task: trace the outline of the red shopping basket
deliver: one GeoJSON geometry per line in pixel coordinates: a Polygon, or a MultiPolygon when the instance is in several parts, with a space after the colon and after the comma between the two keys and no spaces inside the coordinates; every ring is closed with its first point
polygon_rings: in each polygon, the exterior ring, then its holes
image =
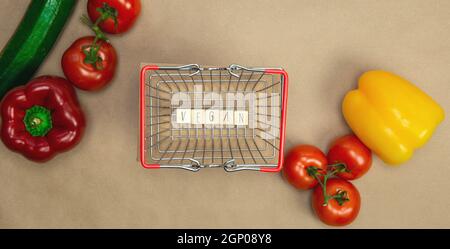
{"type": "Polygon", "coordinates": [[[195,171],[205,168],[221,167],[227,171],[254,170],[269,172],[276,172],[281,170],[283,162],[288,84],[288,74],[281,68],[249,68],[237,65],[222,68],[202,67],[196,64],[180,66],[167,66],[147,65],[142,68],[140,80],[140,160],[144,168],[178,168],[195,171]]]}

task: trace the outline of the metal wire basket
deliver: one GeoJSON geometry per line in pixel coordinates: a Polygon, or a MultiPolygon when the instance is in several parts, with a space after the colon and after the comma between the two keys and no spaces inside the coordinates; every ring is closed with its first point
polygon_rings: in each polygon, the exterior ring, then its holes
{"type": "Polygon", "coordinates": [[[192,171],[197,171],[203,168],[223,167],[226,171],[253,170],[272,172],[282,170],[287,98],[288,75],[284,70],[279,68],[248,68],[237,65],[220,68],[207,68],[194,64],[181,66],[173,67],[150,65],[144,66],[141,71],[140,86],[140,160],[144,168],[180,168],[192,171]]]}

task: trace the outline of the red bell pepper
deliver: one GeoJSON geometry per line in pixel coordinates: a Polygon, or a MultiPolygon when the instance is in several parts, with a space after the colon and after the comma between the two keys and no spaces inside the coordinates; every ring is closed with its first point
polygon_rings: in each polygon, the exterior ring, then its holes
{"type": "Polygon", "coordinates": [[[1,113],[2,119],[1,138],[5,145],[10,149],[21,154],[31,160],[38,162],[44,162],[53,158],[57,153],[66,151],[74,147],[80,140],[83,134],[85,127],[85,118],[80,106],[74,89],[66,79],[60,77],[50,76],[43,76],[31,80],[27,85],[15,88],[6,95],[1,103],[1,113]]]}

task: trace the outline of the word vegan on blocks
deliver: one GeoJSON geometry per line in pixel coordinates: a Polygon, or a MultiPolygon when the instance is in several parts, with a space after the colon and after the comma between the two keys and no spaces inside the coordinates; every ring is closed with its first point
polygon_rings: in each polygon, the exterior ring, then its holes
{"type": "Polygon", "coordinates": [[[271,128],[271,124],[275,124],[279,123],[279,105],[280,97],[279,93],[272,93],[238,92],[240,91],[223,93],[210,91],[205,91],[201,85],[194,85],[194,92],[177,92],[172,95],[171,102],[171,122],[174,127],[198,127],[202,126],[213,127],[233,126],[244,127],[254,129],[258,127],[264,129],[271,128]]]}
{"type": "Polygon", "coordinates": [[[200,109],[176,109],[176,118],[175,122],[179,124],[217,125],[232,125],[243,126],[248,125],[248,111],[223,110],[218,110],[210,109],[206,110],[200,109]]]}

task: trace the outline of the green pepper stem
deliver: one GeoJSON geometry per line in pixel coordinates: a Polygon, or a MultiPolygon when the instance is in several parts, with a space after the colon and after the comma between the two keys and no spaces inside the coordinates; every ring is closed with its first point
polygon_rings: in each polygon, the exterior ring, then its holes
{"type": "Polygon", "coordinates": [[[36,105],[28,109],[27,108],[23,121],[26,129],[33,137],[42,137],[46,135],[51,130],[53,126],[52,121],[51,111],[44,107],[36,105]]]}

